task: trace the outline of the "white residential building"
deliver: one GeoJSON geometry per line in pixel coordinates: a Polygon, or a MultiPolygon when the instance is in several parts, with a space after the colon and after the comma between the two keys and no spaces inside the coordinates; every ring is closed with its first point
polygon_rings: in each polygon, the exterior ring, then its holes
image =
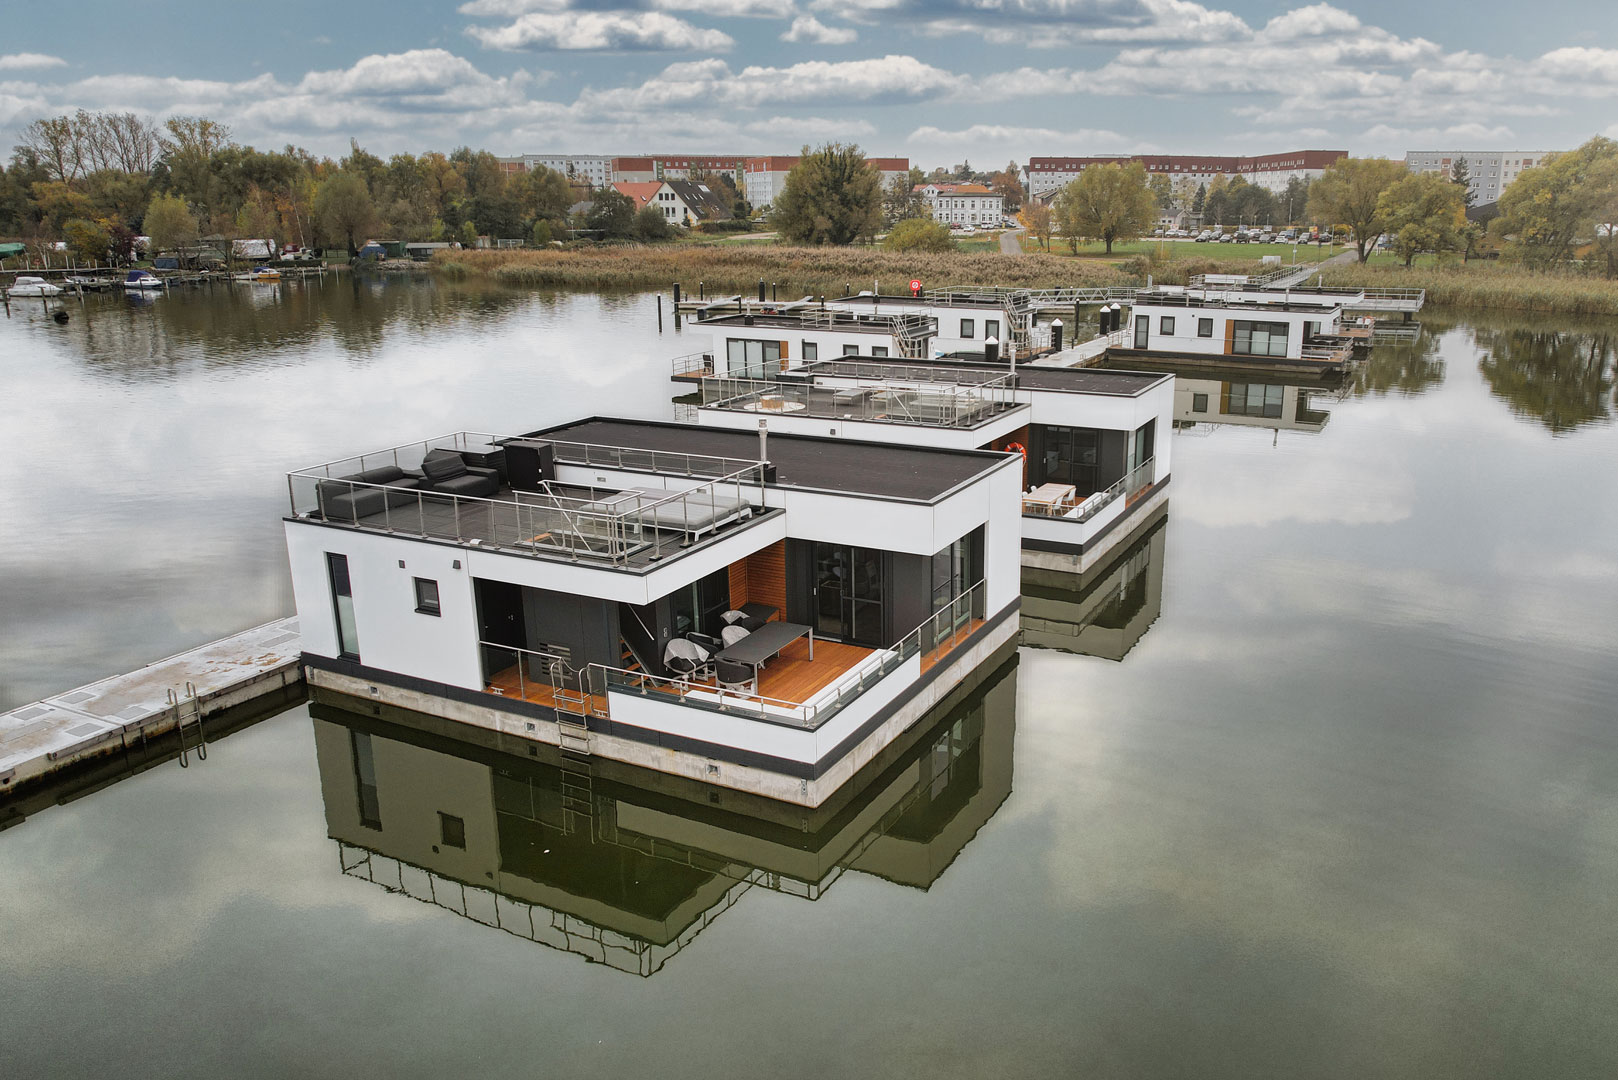
{"type": "Polygon", "coordinates": [[[543,167],[559,172],[571,182],[585,184],[594,187],[602,187],[609,181],[611,156],[597,155],[536,154],[498,158],[508,172],[531,171],[543,167]]]}
{"type": "Polygon", "coordinates": [[[1498,200],[1508,185],[1526,169],[1543,164],[1555,151],[1518,151],[1496,150],[1474,151],[1453,150],[1449,151],[1407,151],[1404,162],[1412,173],[1437,172],[1450,176],[1458,160],[1466,160],[1473,205],[1481,206],[1498,200]]]}
{"type": "Polygon", "coordinates": [[[968,183],[931,183],[917,186],[915,190],[921,193],[934,220],[949,225],[1002,225],[1004,220],[1004,196],[983,185],[968,183]]]}
{"type": "MultiPolygon", "coordinates": [[[[755,208],[769,207],[784,187],[788,173],[801,160],[799,156],[749,157],[743,164],[744,197],[755,208]]],[[[867,163],[881,172],[883,189],[890,186],[895,179],[909,177],[909,160],[905,158],[868,158],[867,163]]]]}

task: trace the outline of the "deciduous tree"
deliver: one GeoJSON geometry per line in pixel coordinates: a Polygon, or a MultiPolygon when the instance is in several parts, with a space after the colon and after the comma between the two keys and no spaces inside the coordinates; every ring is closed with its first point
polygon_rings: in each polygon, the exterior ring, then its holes
{"type": "Polygon", "coordinates": [[[812,152],[805,146],[799,161],[788,174],[782,191],[773,204],[771,223],[787,239],[796,243],[845,245],[874,235],[882,225],[881,178],[857,146],[829,143],[812,152]]]}
{"type": "Polygon", "coordinates": [[[358,241],[375,223],[376,211],[364,179],[360,175],[345,171],[337,171],[320,184],[314,202],[314,211],[323,231],[328,237],[342,239],[351,254],[358,250],[358,241]]]}
{"type": "Polygon", "coordinates": [[[633,201],[627,196],[613,188],[607,187],[598,192],[586,217],[586,225],[589,229],[596,230],[602,239],[621,239],[629,237],[634,231],[636,210],[633,201]]]}
{"type": "Polygon", "coordinates": [[[661,209],[648,204],[637,212],[634,219],[633,230],[635,237],[644,242],[653,243],[668,240],[672,233],[672,228],[661,209]]]}
{"type": "Polygon", "coordinates": [[[1055,224],[1055,216],[1051,207],[1048,203],[1035,199],[1026,204],[1021,217],[1028,230],[1041,244],[1046,251],[1050,251],[1050,240],[1054,232],[1055,224]]]}
{"type": "Polygon", "coordinates": [[[146,209],[143,226],[151,241],[151,249],[154,253],[175,250],[191,246],[198,242],[199,232],[196,219],[182,199],[175,195],[161,195],[154,198],[146,209]]]}
{"type": "Polygon", "coordinates": [[[1308,207],[1309,214],[1317,223],[1328,226],[1345,225],[1353,239],[1360,260],[1364,261],[1367,251],[1387,228],[1379,209],[1379,201],[1383,192],[1408,172],[1402,162],[1376,158],[1345,158],[1332,163],[1311,186],[1308,207]]]}
{"type": "Polygon", "coordinates": [[[1417,254],[1429,251],[1437,253],[1462,249],[1466,242],[1466,223],[1463,189],[1436,172],[1407,175],[1391,184],[1380,196],[1378,210],[1384,229],[1393,239],[1394,250],[1403,257],[1406,266],[1410,266],[1417,254]]]}
{"type": "Polygon", "coordinates": [[[947,226],[927,218],[908,218],[896,224],[883,241],[883,248],[895,251],[943,252],[954,250],[955,246],[947,226]]]}
{"type": "Polygon", "coordinates": [[[1068,184],[1056,201],[1056,214],[1060,232],[1072,242],[1081,238],[1102,240],[1109,255],[1115,242],[1134,239],[1150,229],[1156,204],[1153,194],[1148,187],[1146,171],[1140,161],[1123,164],[1093,165],[1083,170],[1078,178],[1068,184]]]}
{"type": "Polygon", "coordinates": [[[1618,141],[1598,136],[1572,151],[1554,156],[1542,165],[1524,170],[1499,199],[1501,216],[1495,227],[1514,240],[1517,252],[1531,264],[1548,265],[1567,260],[1576,242],[1593,238],[1598,218],[1609,204],[1618,181],[1618,141]]]}

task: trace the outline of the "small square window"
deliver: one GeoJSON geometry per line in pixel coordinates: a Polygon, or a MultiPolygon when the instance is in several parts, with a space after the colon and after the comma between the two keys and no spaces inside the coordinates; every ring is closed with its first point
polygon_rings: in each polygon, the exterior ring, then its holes
{"type": "Polygon", "coordinates": [[[845,344],[842,348],[842,355],[847,356],[858,356],[858,346],[856,345],[845,344]]]}
{"type": "Polygon", "coordinates": [[[975,329],[974,320],[968,319],[962,319],[960,322],[960,337],[964,339],[969,339],[973,338],[975,329]]]}
{"type": "Polygon", "coordinates": [[[1175,321],[1174,317],[1164,316],[1160,318],[1160,327],[1159,332],[1161,335],[1170,336],[1174,335],[1175,321]]]}
{"type": "Polygon", "coordinates": [[[1200,318],[1198,321],[1198,329],[1197,333],[1198,337],[1211,338],[1213,335],[1213,319],[1209,318],[1200,318]]]}
{"type": "Polygon", "coordinates": [[[812,363],[817,361],[818,357],[818,346],[816,342],[807,340],[803,340],[801,344],[801,354],[805,363],[812,363]]]}
{"type": "Polygon", "coordinates": [[[441,831],[441,845],[458,848],[464,850],[466,846],[464,820],[459,817],[439,812],[441,831]]]}
{"type": "Polygon", "coordinates": [[[414,585],[416,603],[415,612],[439,617],[441,613],[439,590],[437,582],[429,579],[415,578],[414,585]]]}
{"type": "Polygon", "coordinates": [[[885,357],[889,356],[889,351],[888,347],[882,346],[875,346],[872,350],[872,355],[878,357],[885,357]]]}
{"type": "Polygon", "coordinates": [[[1194,393],[1192,403],[1192,412],[1197,413],[1206,413],[1209,399],[1209,395],[1205,393],[1194,393]]]}

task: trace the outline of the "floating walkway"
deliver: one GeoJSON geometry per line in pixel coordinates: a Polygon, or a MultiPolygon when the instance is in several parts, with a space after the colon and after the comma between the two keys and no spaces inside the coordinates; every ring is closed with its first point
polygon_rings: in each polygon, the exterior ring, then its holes
{"type": "Polygon", "coordinates": [[[127,674],[111,677],[0,714],[0,795],[55,775],[81,762],[127,749],[153,737],[178,731],[184,754],[188,741],[199,747],[204,744],[204,720],[218,713],[301,682],[301,640],[296,617],[280,619],[156,662],[127,674]]]}

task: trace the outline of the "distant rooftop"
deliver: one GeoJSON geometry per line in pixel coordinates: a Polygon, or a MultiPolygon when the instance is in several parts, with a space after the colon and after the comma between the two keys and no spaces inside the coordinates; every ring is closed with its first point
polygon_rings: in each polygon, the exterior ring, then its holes
{"type": "MultiPolygon", "coordinates": [[[[955,488],[998,466],[1001,455],[980,451],[964,451],[785,435],[771,432],[768,437],[768,456],[777,471],[776,486],[800,487],[917,501],[936,501],[955,488]]],[[[593,418],[530,433],[530,437],[647,450],[730,458],[757,459],[757,432],[621,419],[593,418]]]]}
{"type": "MultiPolygon", "coordinates": [[[[919,360],[885,363],[879,358],[849,358],[824,360],[785,372],[786,376],[801,374],[867,378],[914,379],[919,371],[929,371],[941,378],[960,382],[973,381],[990,382],[1008,375],[1008,367],[949,360],[919,360]]],[[[1135,397],[1172,376],[1153,372],[1018,365],[1016,372],[1016,386],[1070,393],[1135,397]]]]}

